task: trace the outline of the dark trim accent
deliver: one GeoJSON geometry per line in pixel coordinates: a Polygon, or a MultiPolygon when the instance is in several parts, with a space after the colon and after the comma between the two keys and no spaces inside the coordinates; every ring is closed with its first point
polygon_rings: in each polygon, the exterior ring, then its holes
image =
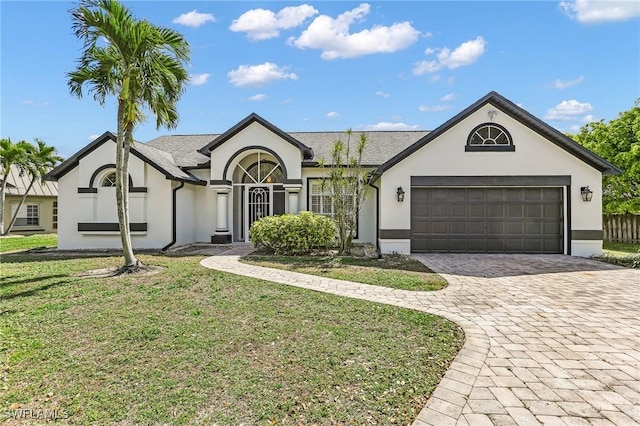
{"type": "Polygon", "coordinates": [[[160,251],[165,251],[176,243],[177,239],[177,191],[184,187],[185,182],[180,182],[180,185],[172,190],[172,240],[166,245],[160,251]]]}
{"type": "Polygon", "coordinates": [[[388,169],[394,166],[421,148],[437,138],[488,103],[518,121],[535,132],[543,136],[548,140],[581,160],[606,175],[616,175],[622,172],[619,168],[578,144],[568,137],[542,121],[496,92],[492,91],[453,117],[377,168],[373,180],[384,173],[388,169]]]}
{"type": "Polygon", "coordinates": [[[220,235],[215,235],[211,236],[211,243],[214,244],[229,244],[232,242],[232,238],[231,234],[218,234],[220,235]]]}
{"type": "MultiPolygon", "coordinates": [[[[102,231],[119,232],[120,228],[118,223],[78,223],[77,226],[79,232],[88,231],[102,231]]],[[[129,226],[131,232],[147,232],[147,223],[130,223],[129,226]]]]}
{"type": "Polygon", "coordinates": [[[181,167],[185,170],[204,169],[209,169],[211,165],[211,163],[212,162],[208,161],[204,163],[200,163],[195,166],[187,166],[181,167]]]}
{"type": "Polygon", "coordinates": [[[465,145],[465,152],[515,152],[515,145],[465,145]]]}
{"type": "Polygon", "coordinates": [[[297,185],[301,185],[303,184],[303,180],[301,179],[285,179],[283,182],[283,186],[284,184],[297,185]]]}
{"type": "Polygon", "coordinates": [[[603,240],[604,234],[603,230],[571,230],[571,240],[603,240]]]}
{"type": "Polygon", "coordinates": [[[411,176],[411,186],[487,186],[565,186],[571,184],[571,175],[559,175],[557,176],[411,176]]]}
{"type": "Polygon", "coordinates": [[[130,187],[129,192],[132,193],[146,193],[148,192],[147,187],[130,187]]]}
{"type": "Polygon", "coordinates": [[[312,159],[314,154],[312,149],[275,126],[255,113],[251,113],[251,114],[224,133],[216,138],[204,147],[199,150],[199,152],[205,155],[210,155],[212,151],[253,123],[257,122],[281,138],[298,148],[303,155],[303,159],[312,159]]]}
{"type": "Polygon", "coordinates": [[[77,192],[80,193],[97,193],[97,188],[79,188],[81,187],[77,188],[77,192]]]}
{"type": "Polygon", "coordinates": [[[228,169],[234,159],[244,151],[253,150],[261,150],[267,152],[276,158],[280,164],[283,172],[283,181],[287,181],[288,172],[287,171],[286,165],[279,155],[276,152],[269,148],[255,145],[250,145],[252,146],[247,146],[237,151],[230,157],[225,166],[223,172],[223,178],[227,178],[228,169]]]}
{"type": "Polygon", "coordinates": [[[379,229],[379,235],[380,239],[411,239],[411,229],[379,229]]]}
{"type": "Polygon", "coordinates": [[[224,179],[222,180],[210,180],[210,185],[232,185],[232,181],[224,179]]]}
{"type": "MultiPolygon", "coordinates": [[[[115,143],[117,139],[113,133],[107,131],[69,158],[45,175],[44,180],[55,181],[62,177],[78,165],[80,160],[94,151],[104,143],[110,140],[115,143]]],[[[200,180],[194,176],[190,175],[191,179],[181,178],[173,175],[137,150],[134,146],[130,146],[130,152],[144,162],[150,165],[162,174],[168,179],[178,181],[182,181],[198,185],[206,185],[206,182],[200,180]]],[[[162,150],[157,151],[164,152],[162,150]]]]}
{"type": "Polygon", "coordinates": [[[375,199],[376,201],[376,220],[375,239],[376,247],[378,254],[378,258],[382,258],[381,250],[380,245],[380,240],[379,236],[380,232],[380,192],[378,187],[369,182],[368,185],[375,189],[376,195],[375,199]]]}
{"type": "Polygon", "coordinates": [[[566,188],[567,207],[566,218],[566,229],[565,233],[567,234],[565,238],[567,242],[567,255],[572,255],[571,240],[571,236],[570,238],[571,233],[572,219],[571,221],[572,213],[572,202],[571,185],[567,185],[566,188]]]}
{"type": "Polygon", "coordinates": [[[105,142],[109,140],[116,142],[116,137],[112,132],[107,131],[84,147],[79,151],[60,164],[46,175],[45,174],[44,180],[55,181],[62,177],[79,164],[79,160],[92,152],[99,147],[105,142]]]}
{"type": "MultiPolygon", "coordinates": [[[[318,177],[307,177],[307,211],[311,211],[313,213],[311,209],[311,201],[310,203],[311,195],[311,181],[314,180],[321,180],[324,178],[318,177]]],[[[356,232],[353,239],[358,239],[359,235],[359,221],[360,211],[358,211],[356,215],[356,232]]]]}
{"type": "MultiPolygon", "coordinates": [[[[301,163],[301,167],[312,168],[319,168],[321,167],[319,162],[315,161],[304,161],[301,163]]],[[[376,168],[380,166],[380,164],[362,164],[361,167],[364,168],[376,168]]]]}

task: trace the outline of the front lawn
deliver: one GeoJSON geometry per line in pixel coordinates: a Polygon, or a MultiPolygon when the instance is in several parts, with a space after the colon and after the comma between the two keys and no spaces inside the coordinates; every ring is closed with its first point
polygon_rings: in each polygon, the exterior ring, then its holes
{"type": "Polygon", "coordinates": [[[640,244],[619,243],[611,242],[603,242],[603,251],[605,254],[621,256],[627,256],[630,254],[640,254],[640,244]]]}
{"type": "Polygon", "coordinates": [[[32,254],[28,256],[3,255],[0,279],[0,412],[12,414],[17,409],[56,409],[67,418],[64,423],[85,424],[313,424],[409,424],[416,417],[463,343],[463,333],[455,324],[438,317],[401,308],[335,296],[205,269],[198,264],[202,257],[139,256],[144,263],[166,267],[157,275],[78,279],[75,274],[88,270],[118,266],[122,258],[110,257],[55,260],[32,254]]]}
{"type": "Polygon", "coordinates": [[[240,259],[244,262],[261,266],[287,270],[308,274],[349,281],[408,290],[433,291],[447,286],[447,282],[440,276],[418,261],[405,256],[388,256],[382,259],[377,259],[349,257],[315,256],[271,256],[251,255],[240,259]]]}
{"type": "Polygon", "coordinates": [[[37,248],[53,248],[57,247],[58,240],[57,239],[57,234],[35,234],[30,236],[15,235],[0,237],[0,253],[19,251],[37,248]]]}

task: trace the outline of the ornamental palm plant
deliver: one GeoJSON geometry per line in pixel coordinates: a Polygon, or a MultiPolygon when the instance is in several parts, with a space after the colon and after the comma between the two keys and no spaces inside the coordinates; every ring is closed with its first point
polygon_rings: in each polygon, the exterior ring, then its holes
{"type": "Polygon", "coordinates": [[[85,44],[76,70],[67,74],[69,88],[72,94],[81,99],[85,85],[99,104],[103,105],[108,96],[117,96],[116,198],[121,239],[125,262],[120,272],[126,272],[137,269],[140,265],[133,252],[129,224],[129,198],[128,161],[135,127],[145,120],[143,110],[148,110],[155,116],[157,129],[161,127],[174,128],[179,120],[176,105],[185,88],[189,76],[183,65],[189,60],[189,47],[184,37],[176,31],[154,25],[145,20],[137,20],[126,7],[116,0],[80,0],[79,6],[71,11],[74,33],[85,44]]]}

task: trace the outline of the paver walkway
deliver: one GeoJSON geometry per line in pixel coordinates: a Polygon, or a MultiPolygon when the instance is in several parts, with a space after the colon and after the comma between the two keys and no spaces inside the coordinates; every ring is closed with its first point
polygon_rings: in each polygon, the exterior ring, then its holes
{"type": "Polygon", "coordinates": [[[434,254],[414,256],[450,281],[448,288],[435,292],[414,292],[342,281],[239,263],[238,258],[253,251],[250,246],[241,246],[202,261],[203,266],[224,271],[334,294],[395,305],[441,315],[458,323],[466,333],[465,344],[415,422],[414,426],[431,425],[640,425],[640,271],[620,268],[594,261],[560,255],[496,255],[434,254]]]}

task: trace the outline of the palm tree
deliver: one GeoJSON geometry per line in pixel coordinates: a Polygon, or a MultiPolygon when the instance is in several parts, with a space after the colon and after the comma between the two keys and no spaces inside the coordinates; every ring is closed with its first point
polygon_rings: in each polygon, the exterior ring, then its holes
{"type": "Polygon", "coordinates": [[[116,199],[121,239],[125,262],[120,272],[125,272],[137,269],[140,264],[132,250],[129,222],[129,198],[128,161],[135,127],[145,120],[142,110],[147,109],[155,116],[157,129],[161,127],[174,128],[179,120],[176,105],[185,88],[189,76],[183,65],[189,60],[189,45],[181,34],[168,28],[156,26],[145,20],[137,20],[126,7],[116,0],[80,0],[79,6],[71,11],[74,33],[85,44],[76,70],[67,74],[70,92],[81,99],[85,84],[96,101],[103,106],[107,96],[117,96],[116,199]]]}
{"type": "Polygon", "coordinates": [[[4,219],[5,197],[8,176],[12,165],[17,166],[20,172],[24,172],[24,168],[26,159],[26,153],[30,146],[30,144],[25,141],[20,141],[14,144],[9,138],[0,139],[0,165],[2,173],[2,177],[0,180],[0,235],[4,235],[4,219]]]}
{"type": "Polygon", "coordinates": [[[41,140],[36,138],[36,145],[28,144],[28,148],[25,149],[25,157],[21,172],[29,175],[30,179],[30,183],[24,194],[23,194],[7,228],[4,234],[9,234],[16,221],[19,211],[23,204],[29,192],[37,181],[42,183],[44,176],[63,159],[56,154],[56,148],[52,146],[47,146],[47,144],[41,140]]]}

